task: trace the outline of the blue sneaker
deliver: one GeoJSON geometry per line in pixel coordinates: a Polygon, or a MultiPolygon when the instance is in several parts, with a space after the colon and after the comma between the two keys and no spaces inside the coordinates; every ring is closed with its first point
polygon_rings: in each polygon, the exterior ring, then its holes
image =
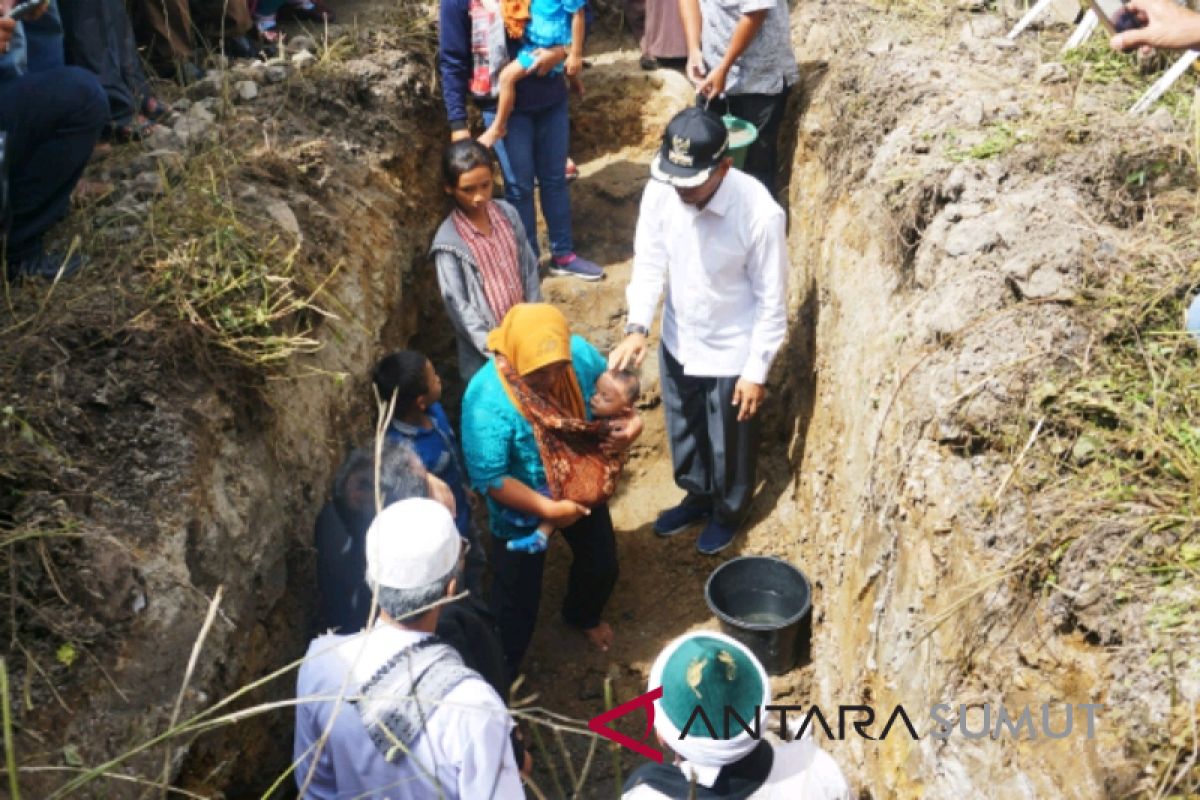
{"type": "Polygon", "coordinates": [[[670,537],[682,532],[701,520],[707,519],[711,514],[711,505],[703,499],[688,495],[681,503],[674,507],[662,511],[655,520],[653,527],[654,532],[661,537],[670,537]]]}
{"type": "Polygon", "coordinates": [[[737,532],[737,526],[723,523],[714,518],[709,521],[697,540],[697,550],[701,553],[707,555],[714,555],[723,550],[731,544],[737,532]]]}
{"type": "Polygon", "coordinates": [[[551,259],[549,270],[550,274],[558,276],[572,276],[587,281],[601,281],[605,276],[604,270],[596,263],[572,253],[564,258],[556,257],[551,259]]]}

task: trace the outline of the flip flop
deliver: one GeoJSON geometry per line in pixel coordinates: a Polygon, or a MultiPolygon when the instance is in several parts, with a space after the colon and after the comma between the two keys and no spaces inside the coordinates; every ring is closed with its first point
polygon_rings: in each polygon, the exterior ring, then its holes
{"type": "Polygon", "coordinates": [[[142,141],[159,128],[156,123],[139,114],[131,122],[121,125],[110,123],[105,129],[101,137],[106,141],[121,144],[142,141]]]}
{"type": "Polygon", "coordinates": [[[147,97],[143,100],[141,109],[144,116],[149,120],[153,122],[157,122],[162,120],[173,113],[174,109],[170,105],[163,102],[152,95],[147,97]]]}

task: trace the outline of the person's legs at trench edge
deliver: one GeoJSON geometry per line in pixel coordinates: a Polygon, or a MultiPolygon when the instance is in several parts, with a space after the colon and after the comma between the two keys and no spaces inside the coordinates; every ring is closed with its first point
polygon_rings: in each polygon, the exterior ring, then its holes
{"type": "MultiPolygon", "coordinates": [[[[586,630],[600,623],[602,612],[615,585],[618,571],[614,533],[608,509],[606,504],[593,510],[591,515],[561,531],[572,551],[572,559],[562,617],[570,625],[586,630]]],[[[546,553],[530,554],[507,551],[505,540],[493,536],[493,606],[500,633],[510,684],[517,678],[537,622],[546,553]]]]}
{"type": "Polygon", "coordinates": [[[42,251],[42,233],[67,214],[72,190],[81,176],[109,113],[108,101],[94,75],[80,67],[62,67],[20,77],[0,85],[0,129],[7,130],[12,226],[7,238],[5,254],[10,266],[40,255],[42,251]]]}
{"type": "MultiPolygon", "coordinates": [[[[505,198],[517,211],[535,256],[540,254],[537,237],[536,212],[534,202],[535,163],[533,150],[535,122],[532,115],[517,110],[510,118],[505,137],[494,146],[504,180],[505,198]]],[[[482,114],[484,125],[489,127],[496,116],[494,110],[485,110],[482,114]]]]}
{"type": "Polygon", "coordinates": [[[569,106],[565,96],[561,101],[537,114],[533,129],[533,155],[540,205],[547,226],[551,255],[560,259],[574,254],[571,214],[570,196],[564,166],[569,158],[569,106]]]}
{"type": "Polygon", "coordinates": [[[687,502],[707,508],[712,507],[711,452],[707,431],[706,398],[701,381],[684,374],[682,366],[670,353],[664,344],[660,344],[659,352],[662,369],[662,395],[675,484],[688,493],[687,502]]]}
{"type": "Polygon", "coordinates": [[[759,417],[743,422],[737,421],[738,409],[730,403],[738,377],[701,377],[685,375],[682,366],[663,344],[659,346],[664,407],[675,481],[680,488],[688,492],[688,501],[706,505],[713,509],[715,519],[723,524],[740,526],[747,516],[755,485],[759,417]]]}
{"type": "Polygon", "coordinates": [[[747,150],[743,171],[759,180],[774,196],[776,188],[778,157],[778,142],[781,125],[786,108],[790,88],[786,86],[781,92],[773,95],[759,94],[729,95],[727,99],[729,112],[735,116],[754,124],[758,131],[757,139],[747,150]]]}
{"type": "Polygon", "coordinates": [[[85,68],[97,75],[108,97],[111,123],[116,126],[129,126],[137,114],[140,100],[135,94],[141,87],[132,87],[124,70],[128,65],[122,57],[124,50],[120,38],[125,32],[124,5],[110,0],[60,0],[59,6],[64,28],[64,45],[69,63],[85,68]]]}

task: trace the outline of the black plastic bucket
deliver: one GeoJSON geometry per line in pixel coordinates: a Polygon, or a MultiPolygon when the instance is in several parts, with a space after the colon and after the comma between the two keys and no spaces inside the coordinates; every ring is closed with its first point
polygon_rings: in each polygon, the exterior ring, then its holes
{"type": "Polygon", "coordinates": [[[783,560],[765,556],[743,556],[726,562],[713,571],[705,585],[705,598],[709,607],[720,620],[723,632],[740,641],[755,653],[770,675],[787,673],[799,663],[808,663],[810,654],[812,605],[810,582],[800,570],[783,560]]]}

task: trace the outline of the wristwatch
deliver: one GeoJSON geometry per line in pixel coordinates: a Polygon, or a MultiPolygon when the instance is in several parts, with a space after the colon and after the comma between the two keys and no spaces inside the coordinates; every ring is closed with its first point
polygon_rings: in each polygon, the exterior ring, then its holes
{"type": "Polygon", "coordinates": [[[623,330],[626,335],[637,333],[647,337],[649,332],[645,326],[635,323],[628,323],[623,330]]]}

